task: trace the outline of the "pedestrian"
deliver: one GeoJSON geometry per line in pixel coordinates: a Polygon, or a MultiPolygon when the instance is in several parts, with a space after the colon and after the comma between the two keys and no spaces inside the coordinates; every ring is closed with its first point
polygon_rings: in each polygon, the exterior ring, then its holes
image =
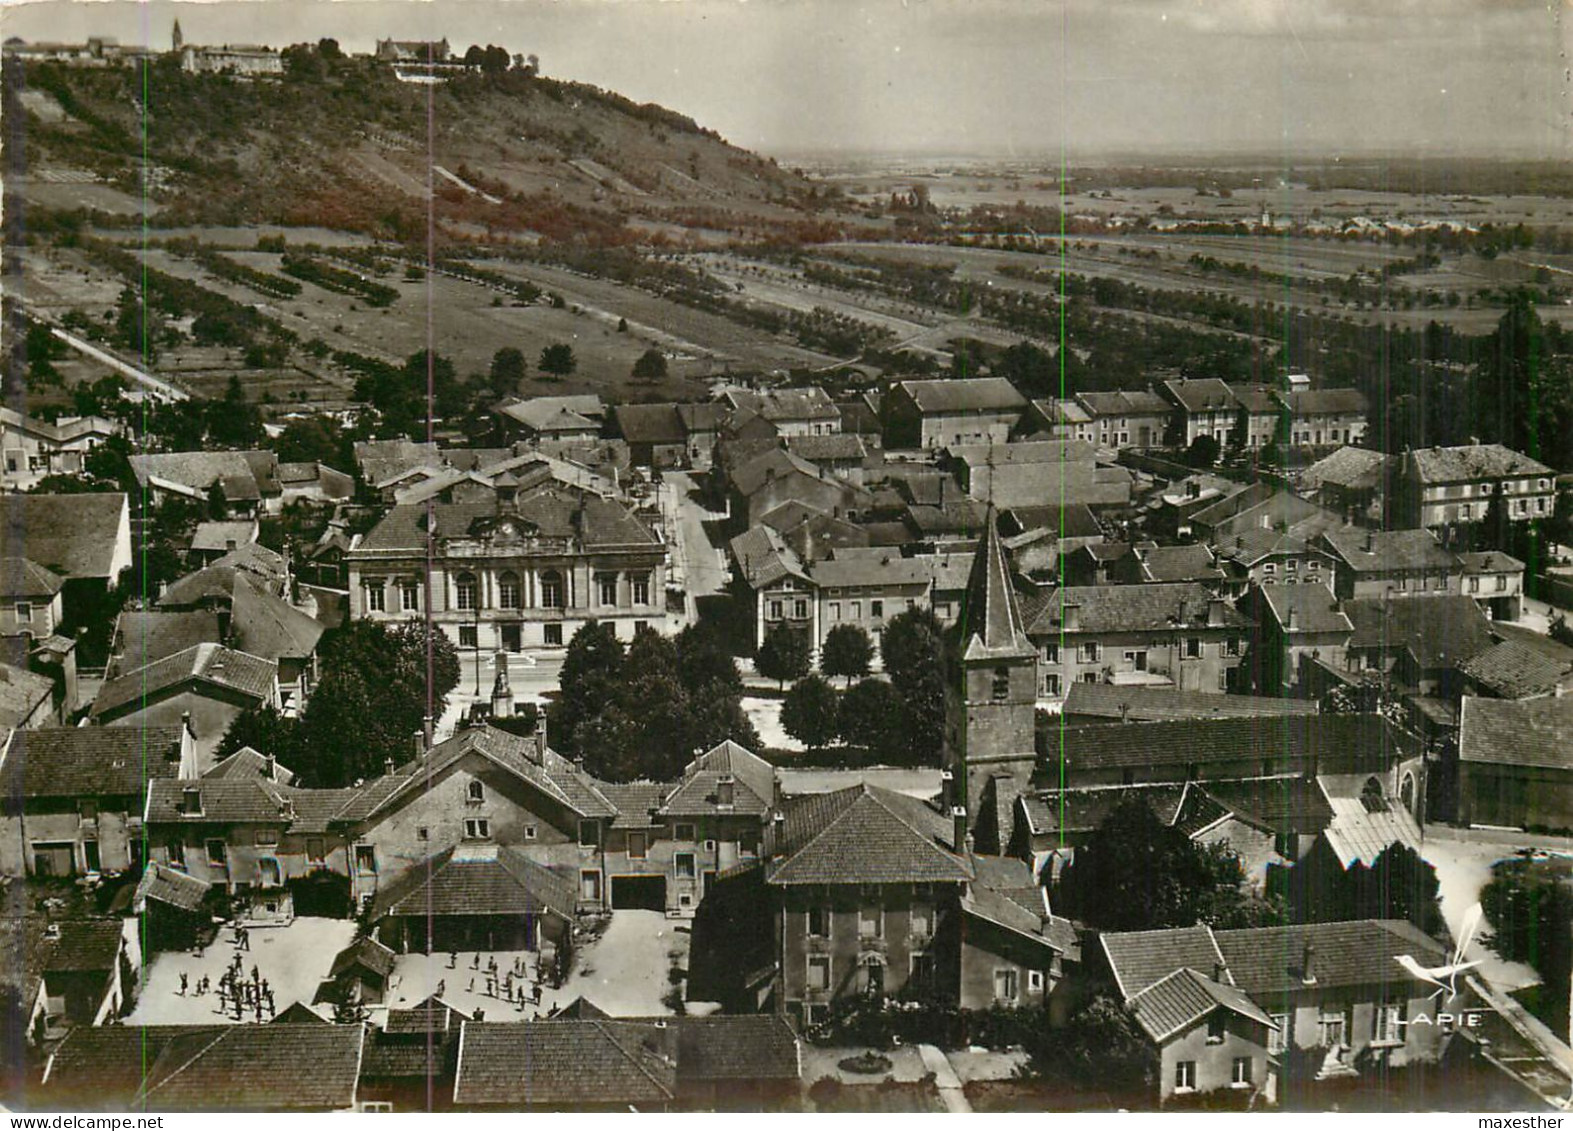
{"type": "Polygon", "coordinates": [[[475,992],[475,978],[471,977],[468,984],[468,992],[472,994],[475,992]]]}
{"type": "Polygon", "coordinates": [[[541,1002],[542,996],[541,986],[538,981],[533,988],[533,1003],[538,1006],[541,1002]]]}
{"type": "Polygon", "coordinates": [[[240,949],[249,952],[250,948],[249,943],[249,929],[242,927],[240,930],[240,949]]]}
{"type": "Polygon", "coordinates": [[[450,952],[450,961],[448,967],[450,969],[455,969],[457,966],[457,952],[450,952]]]}
{"type": "Polygon", "coordinates": [[[480,957],[479,952],[476,952],[473,957],[472,965],[472,969],[479,969],[480,965],[480,957]]]}
{"type": "Polygon", "coordinates": [[[218,993],[219,1003],[218,1010],[221,1014],[227,1012],[227,995],[224,989],[221,987],[218,993]]]}
{"type": "Polygon", "coordinates": [[[440,979],[436,991],[436,996],[441,997],[445,992],[445,979],[440,979]]]}
{"type": "Polygon", "coordinates": [[[188,975],[185,973],[180,973],[180,983],[179,996],[186,996],[188,987],[188,975]]]}
{"type": "Polygon", "coordinates": [[[251,971],[251,979],[254,984],[260,981],[260,975],[258,967],[254,964],[251,971]]]}

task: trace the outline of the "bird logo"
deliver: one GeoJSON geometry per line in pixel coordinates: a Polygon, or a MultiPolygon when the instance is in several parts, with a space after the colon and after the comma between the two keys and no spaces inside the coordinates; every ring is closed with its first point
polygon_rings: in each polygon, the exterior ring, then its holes
{"type": "Polygon", "coordinates": [[[1423,967],[1413,956],[1406,954],[1394,956],[1399,965],[1415,979],[1437,987],[1430,996],[1445,1002],[1457,996],[1457,979],[1459,975],[1481,964],[1480,960],[1464,961],[1465,953],[1474,940],[1482,915],[1481,905],[1477,902],[1465,916],[1451,961],[1441,966],[1423,967]]]}

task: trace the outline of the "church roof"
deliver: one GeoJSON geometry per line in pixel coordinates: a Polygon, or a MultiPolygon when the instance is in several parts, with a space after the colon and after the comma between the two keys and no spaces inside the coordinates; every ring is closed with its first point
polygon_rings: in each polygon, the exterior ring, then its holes
{"type": "Polygon", "coordinates": [[[992,507],[987,512],[984,535],[975,557],[961,612],[965,660],[1013,658],[1034,655],[1034,649],[1027,637],[1023,618],[1012,584],[1010,566],[998,534],[996,513],[992,507]]]}

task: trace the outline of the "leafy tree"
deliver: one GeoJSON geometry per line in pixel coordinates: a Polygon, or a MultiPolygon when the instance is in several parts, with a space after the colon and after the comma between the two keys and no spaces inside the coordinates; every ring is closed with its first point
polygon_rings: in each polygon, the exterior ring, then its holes
{"type": "Polygon", "coordinates": [[[1480,892],[1484,916],[1493,931],[1488,945],[1505,960],[1525,962],[1533,966],[1545,981],[1539,996],[1539,1015],[1556,1032],[1567,1032],[1570,974],[1573,970],[1573,883],[1558,863],[1518,859],[1494,865],[1491,879],[1480,892]]]}
{"type": "Polygon", "coordinates": [[[1027,1044],[1029,1075],[1054,1081],[1077,1092],[1092,1087],[1111,1094],[1117,1106],[1133,1107],[1149,1102],[1156,1090],[1158,1059],[1130,1010],[1118,998],[1106,993],[1095,996],[1072,1015],[1064,1026],[1053,1030],[1047,1023],[1036,1029],[1027,1044]]]}
{"type": "Polygon", "coordinates": [[[1026,340],[1004,350],[991,367],[991,375],[1004,377],[1025,395],[1032,397],[1047,397],[1070,396],[1078,390],[1068,385],[1062,393],[1060,367],[1054,355],[1026,340]]]}
{"type": "Polygon", "coordinates": [[[313,784],[334,786],[381,774],[386,760],[400,765],[409,758],[412,735],[424,729],[426,715],[438,716],[444,708],[447,695],[459,684],[460,672],[457,649],[442,631],[415,621],[396,626],[359,619],[338,630],[321,651],[323,673],[302,717],[308,759],[294,769],[313,784]]]}
{"type": "Polygon", "coordinates": [[[724,644],[717,630],[706,621],[685,628],[676,638],[680,677],[688,695],[688,749],[700,752],[728,739],[752,750],[760,748],[760,738],[742,708],[743,683],[735,660],[724,644]]]}
{"type": "Polygon", "coordinates": [[[798,680],[788,692],[782,704],[781,723],[786,732],[812,749],[820,749],[827,745],[836,737],[838,730],[838,697],[833,687],[823,678],[813,673],[798,680]]]}
{"type": "Polygon", "coordinates": [[[1210,435],[1201,434],[1194,439],[1187,450],[1185,458],[1188,465],[1200,469],[1207,469],[1215,466],[1221,453],[1221,446],[1218,440],[1210,435]]]}
{"type": "Polygon", "coordinates": [[[776,680],[781,687],[787,682],[798,680],[807,674],[810,669],[812,649],[807,633],[781,622],[768,629],[756,656],[756,669],[760,675],[776,680]]]}
{"type": "Polygon", "coordinates": [[[872,658],[872,642],[867,632],[857,624],[844,623],[833,626],[827,634],[821,650],[820,669],[826,676],[843,677],[849,684],[852,677],[867,676],[872,658]]]}
{"type": "Polygon", "coordinates": [[[944,631],[930,608],[914,607],[890,619],[881,634],[881,652],[885,670],[901,702],[900,726],[896,749],[904,752],[906,760],[914,764],[936,764],[943,744],[945,718],[946,666],[947,646],[944,631]]]}
{"type": "Polygon", "coordinates": [[[259,443],[264,435],[260,409],[248,402],[237,375],[231,374],[222,399],[210,405],[208,431],[209,439],[215,444],[238,448],[250,447],[259,443]]]}
{"type": "Polygon", "coordinates": [[[1435,869],[1410,847],[1397,843],[1388,847],[1368,867],[1359,861],[1347,869],[1320,856],[1312,856],[1273,876],[1291,918],[1297,922],[1337,921],[1369,918],[1406,919],[1428,934],[1437,935],[1444,928],[1438,898],[1439,884],[1435,869]]]}
{"type": "Polygon", "coordinates": [[[667,361],[665,355],[654,348],[645,351],[635,362],[632,371],[633,379],[652,383],[663,380],[668,376],[667,361]]]}
{"type": "Polygon", "coordinates": [[[561,377],[570,375],[577,369],[577,360],[570,345],[563,343],[556,343],[543,348],[538,364],[541,371],[561,377]]]}
{"type": "Polygon", "coordinates": [[[490,370],[490,378],[495,390],[504,391],[516,388],[526,375],[526,360],[521,350],[514,347],[504,347],[496,351],[492,360],[490,370]]]}
{"type": "Polygon", "coordinates": [[[273,707],[265,705],[245,712],[235,718],[216,750],[216,757],[222,759],[247,746],[261,753],[273,755],[281,765],[293,771],[311,758],[305,751],[303,730],[299,718],[283,716],[273,707]]]}
{"type": "Polygon", "coordinates": [[[838,731],[844,742],[886,755],[899,751],[903,705],[892,684],[885,680],[870,678],[861,680],[843,693],[840,700],[838,731]]]}
{"type": "Polygon", "coordinates": [[[278,458],[284,462],[320,462],[339,470],[349,471],[354,468],[353,451],[350,441],[333,417],[311,416],[290,421],[274,445],[278,458]]]}
{"type": "Polygon", "coordinates": [[[1119,805],[1102,823],[1062,874],[1059,893],[1067,910],[1103,930],[1144,930],[1194,925],[1208,917],[1227,917],[1231,910],[1230,892],[1239,897],[1238,873],[1221,869],[1218,857],[1190,840],[1182,830],[1162,823],[1146,802],[1133,798],[1119,805]]]}
{"type": "Polygon", "coordinates": [[[615,702],[617,689],[622,680],[625,655],[622,643],[616,638],[615,627],[609,622],[590,621],[576,631],[567,648],[560,677],[561,697],[549,707],[549,732],[554,748],[569,754],[577,754],[580,750],[578,728],[607,709],[615,702]]]}
{"type": "Polygon", "coordinates": [[[144,303],[142,297],[129,286],[122,290],[118,300],[115,323],[119,344],[140,357],[144,364],[154,364],[158,355],[157,344],[163,334],[163,318],[156,308],[144,303]]]}

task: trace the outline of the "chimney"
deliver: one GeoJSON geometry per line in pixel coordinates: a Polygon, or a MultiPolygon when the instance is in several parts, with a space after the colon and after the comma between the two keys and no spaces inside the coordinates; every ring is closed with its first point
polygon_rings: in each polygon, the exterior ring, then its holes
{"type": "Polygon", "coordinates": [[[280,805],[280,815],[283,820],[288,821],[293,821],[295,817],[294,803],[292,798],[281,798],[280,805]]]}
{"type": "Polygon", "coordinates": [[[1368,527],[1365,532],[1364,545],[1365,552],[1370,553],[1374,552],[1374,531],[1368,527]]]}
{"type": "MultiPolygon", "coordinates": [[[[383,768],[384,775],[392,776],[395,770],[394,760],[390,757],[384,759],[383,768]]],[[[417,754],[424,753],[418,749],[417,754]]]]}
{"type": "Polygon", "coordinates": [[[955,800],[954,789],[954,774],[949,770],[943,770],[941,774],[941,792],[940,797],[942,805],[949,807],[953,805],[955,800]]]}
{"type": "Polygon", "coordinates": [[[1291,605],[1287,612],[1287,618],[1286,627],[1289,632],[1295,632],[1298,628],[1298,612],[1296,608],[1291,605]]]}
{"type": "Polygon", "coordinates": [[[1237,550],[1243,550],[1244,546],[1244,542],[1243,535],[1237,535],[1235,542],[1235,546],[1237,550]]]}
{"type": "Polygon", "coordinates": [[[967,846],[968,826],[968,817],[967,810],[961,806],[952,806],[951,813],[953,822],[954,840],[954,849],[957,853],[964,852],[967,846]]]}
{"type": "Polygon", "coordinates": [[[270,753],[264,756],[264,774],[267,780],[272,781],[277,780],[277,768],[276,757],[270,753]]]}
{"type": "Polygon", "coordinates": [[[1207,623],[1209,627],[1220,627],[1224,624],[1225,618],[1226,601],[1220,597],[1210,597],[1208,603],[1207,623]]]}
{"type": "Polygon", "coordinates": [[[1121,723],[1127,723],[1129,720],[1129,704],[1123,701],[1120,705],[1120,719],[1121,723]]]}
{"type": "Polygon", "coordinates": [[[1307,941],[1304,946],[1302,964],[1302,985],[1314,985],[1317,981],[1315,973],[1315,947],[1311,942],[1307,941]]]}
{"type": "Polygon", "coordinates": [[[232,538],[225,538],[225,548],[226,552],[234,552],[238,547],[237,541],[232,538]]]}
{"type": "Polygon", "coordinates": [[[716,804],[719,809],[730,809],[734,806],[735,788],[735,780],[731,774],[718,776],[716,784],[716,804]]]}
{"type": "MultiPolygon", "coordinates": [[[[425,735],[423,730],[416,730],[412,736],[412,747],[414,756],[418,758],[422,756],[426,751],[425,735]]],[[[391,758],[387,760],[391,764],[391,758]]]]}
{"type": "Polygon", "coordinates": [[[1194,479],[1190,479],[1186,485],[1186,497],[1193,499],[1198,498],[1200,493],[1200,484],[1194,479]]]}
{"type": "Polygon", "coordinates": [[[532,760],[538,765],[544,765],[545,755],[547,748],[547,723],[544,711],[538,713],[534,734],[533,748],[526,748],[532,751],[532,760]]]}
{"type": "Polygon", "coordinates": [[[1227,968],[1223,962],[1219,961],[1214,963],[1213,972],[1213,979],[1215,983],[1222,984],[1227,984],[1227,968]]]}

